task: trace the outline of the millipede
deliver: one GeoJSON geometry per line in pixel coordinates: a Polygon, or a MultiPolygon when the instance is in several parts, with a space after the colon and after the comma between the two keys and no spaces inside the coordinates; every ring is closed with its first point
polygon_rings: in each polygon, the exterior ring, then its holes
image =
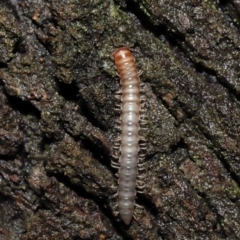
{"type": "Polygon", "coordinates": [[[120,125],[121,135],[116,139],[115,144],[120,152],[117,163],[112,161],[111,167],[118,168],[118,183],[117,200],[119,213],[121,218],[126,225],[129,225],[133,216],[135,203],[136,189],[141,189],[144,187],[138,176],[138,172],[142,167],[138,160],[143,157],[139,156],[140,145],[138,141],[144,141],[144,138],[140,137],[139,132],[141,125],[146,123],[142,101],[144,98],[140,96],[140,86],[143,86],[140,82],[139,73],[136,68],[135,60],[130,50],[125,47],[116,49],[113,54],[114,61],[120,78],[121,90],[116,93],[116,97],[121,99],[121,110],[120,125]]]}

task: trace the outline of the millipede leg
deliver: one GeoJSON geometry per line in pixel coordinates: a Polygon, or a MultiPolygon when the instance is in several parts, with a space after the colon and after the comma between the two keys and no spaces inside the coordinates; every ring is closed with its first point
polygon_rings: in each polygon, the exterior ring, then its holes
{"type": "Polygon", "coordinates": [[[140,175],[138,175],[137,179],[142,180],[146,178],[146,174],[142,175],[144,174],[140,175]]]}
{"type": "Polygon", "coordinates": [[[145,171],[145,167],[143,166],[138,166],[138,171],[143,172],[141,171],[145,171]]]}
{"type": "Polygon", "coordinates": [[[138,179],[137,180],[137,185],[140,186],[138,185],[143,185],[144,183],[142,180],[138,179]]]}
{"type": "Polygon", "coordinates": [[[146,155],[145,153],[140,153],[139,155],[139,159],[144,160],[146,155]]]}
{"type": "Polygon", "coordinates": [[[116,103],[115,106],[120,109],[121,109],[121,104],[119,103],[120,104],[116,103]]]}
{"type": "Polygon", "coordinates": [[[147,140],[148,139],[142,136],[140,136],[140,141],[142,141],[146,142],[147,140]]]}
{"type": "Polygon", "coordinates": [[[118,113],[121,111],[121,108],[115,108],[117,107],[113,108],[114,111],[118,113]]]}
{"type": "Polygon", "coordinates": [[[114,168],[119,169],[120,167],[120,165],[113,162],[111,162],[111,166],[114,168]]]}
{"type": "MultiPolygon", "coordinates": [[[[114,211],[114,216],[117,217],[115,216],[119,216],[119,211],[117,210],[114,211]]],[[[118,207],[117,205],[116,208],[118,207]]]]}
{"type": "MultiPolygon", "coordinates": [[[[143,167],[138,167],[139,172],[140,171],[144,171],[146,169],[143,167]]],[[[141,162],[141,163],[146,159],[142,158],[138,160],[141,162]]]]}
{"type": "Polygon", "coordinates": [[[115,150],[119,150],[119,147],[121,146],[115,146],[114,144],[113,149],[115,150]]]}
{"type": "Polygon", "coordinates": [[[119,156],[115,155],[111,155],[114,160],[120,159],[119,158],[119,156]]]}
{"type": "MultiPolygon", "coordinates": [[[[111,186],[110,188],[113,190],[117,190],[119,188],[116,186],[111,186]]],[[[110,198],[111,198],[111,197],[110,196],[110,198]]]]}
{"type": "Polygon", "coordinates": [[[118,203],[117,203],[111,208],[113,209],[113,213],[114,217],[117,217],[119,215],[119,211],[117,210],[118,208],[118,203]]]}
{"type": "Polygon", "coordinates": [[[122,94],[122,90],[121,89],[115,92],[116,95],[121,95],[122,94]]]}
{"type": "Polygon", "coordinates": [[[143,190],[145,187],[145,185],[141,185],[143,186],[137,186],[138,191],[139,190],[143,190]]]}
{"type": "Polygon", "coordinates": [[[114,128],[118,130],[121,130],[121,127],[119,125],[115,125],[114,128]]]}
{"type": "MultiPolygon", "coordinates": [[[[118,196],[118,192],[116,193],[111,196],[110,195],[110,199],[116,198],[118,196]]],[[[116,207],[117,209],[117,206],[116,207]]]]}
{"type": "Polygon", "coordinates": [[[148,123],[148,121],[146,120],[140,119],[140,125],[147,125],[148,123]]]}
{"type": "Polygon", "coordinates": [[[144,167],[145,165],[145,163],[138,163],[138,168],[144,167]]]}
{"type": "Polygon", "coordinates": [[[146,114],[142,114],[141,116],[140,114],[140,120],[148,120],[148,116],[146,114]]]}
{"type": "Polygon", "coordinates": [[[141,103],[140,105],[142,110],[143,109],[144,109],[146,105],[145,101],[144,103],[141,103]]]}
{"type": "Polygon", "coordinates": [[[143,142],[141,143],[139,143],[139,147],[142,148],[146,147],[147,145],[147,143],[143,142]]]}
{"type": "Polygon", "coordinates": [[[134,205],[138,208],[140,209],[144,209],[144,207],[135,203],[134,205]]]}
{"type": "Polygon", "coordinates": [[[117,157],[113,159],[112,158],[111,163],[112,163],[116,165],[116,164],[120,164],[119,161],[119,157],[117,157]]]}
{"type": "MultiPolygon", "coordinates": [[[[145,161],[145,156],[147,155],[143,154],[140,154],[139,157],[139,162],[142,163],[143,163],[144,159],[145,161]]],[[[141,166],[138,167],[141,168],[141,166]]],[[[139,163],[138,162],[138,164],[139,164],[139,163]]]]}
{"type": "Polygon", "coordinates": [[[115,150],[119,150],[120,146],[120,143],[119,142],[115,142],[113,145],[113,149],[115,150]]]}
{"type": "Polygon", "coordinates": [[[120,125],[121,124],[121,120],[120,119],[116,119],[115,122],[115,123],[120,125]]]}
{"type": "Polygon", "coordinates": [[[121,100],[121,95],[114,95],[115,98],[119,100],[121,100]]]}
{"type": "Polygon", "coordinates": [[[119,136],[115,138],[114,141],[117,142],[121,141],[121,137],[119,136]]]}
{"type": "Polygon", "coordinates": [[[139,112],[141,113],[139,114],[144,114],[148,111],[144,108],[141,108],[139,112]]]}

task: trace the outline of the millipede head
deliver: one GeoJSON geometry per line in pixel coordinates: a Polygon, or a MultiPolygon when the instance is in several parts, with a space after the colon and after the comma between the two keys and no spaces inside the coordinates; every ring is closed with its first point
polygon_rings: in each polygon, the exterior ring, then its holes
{"type": "Polygon", "coordinates": [[[133,56],[129,48],[125,47],[122,47],[117,49],[112,53],[112,57],[114,58],[115,63],[124,58],[129,57],[133,57],[133,56]]]}
{"type": "Polygon", "coordinates": [[[116,55],[117,54],[121,51],[129,51],[131,50],[127,47],[121,47],[119,48],[118,48],[111,54],[114,59],[116,55]]]}

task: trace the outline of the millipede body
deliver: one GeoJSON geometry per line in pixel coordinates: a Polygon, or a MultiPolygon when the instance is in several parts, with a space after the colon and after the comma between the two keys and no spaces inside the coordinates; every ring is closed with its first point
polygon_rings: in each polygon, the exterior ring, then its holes
{"type": "Polygon", "coordinates": [[[138,165],[139,158],[138,154],[139,150],[139,142],[140,138],[139,134],[140,124],[139,125],[141,104],[140,103],[140,82],[139,75],[137,71],[134,58],[131,52],[128,48],[118,48],[113,54],[115,64],[121,80],[120,82],[122,86],[120,93],[122,94],[121,99],[121,135],[119,139],[121,141],[120,146],[119,169],[118,190],[117,194],[118,198],[118,206],[121,219],[128,225],[132,218],[134,210],[137,183],[138,165]]]}

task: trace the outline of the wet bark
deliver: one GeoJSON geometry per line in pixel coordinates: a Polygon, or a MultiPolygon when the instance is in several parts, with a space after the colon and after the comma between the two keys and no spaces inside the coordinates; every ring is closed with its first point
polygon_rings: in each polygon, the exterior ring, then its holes
{"type": "Polygon", "coordinates": [[[239,1],[203,1],[195,0],[173,1],[150,0],[146,1],[64,0],[12,0],[7,2],[2,0],[0,4],[0,195],[0,240],[62,239],[240,239],[240,233],[240,66],[239,1]],[[136,202],[144,208],[135,208],[135,217],[129,226],[125,226],[116,213],[116,199],[111,197],[116,192],[117,182],[115,171],[110,165],[115,153],[113,148],[114,140],[119,134],[116,122],[120,115],[120,111],[113,111],[118,100],[113,96],[120,86],[118,77],[110,54],[120,46],[128,46],[134,53],[139,70],[143,70],[141,81],[146,84],[141,93],[147,97],[145,103],[148,119],[148,126],[139,133],[147,139],[147,146],[143,176],[145,187],[142,193],[137,194],[136,202]]]}

